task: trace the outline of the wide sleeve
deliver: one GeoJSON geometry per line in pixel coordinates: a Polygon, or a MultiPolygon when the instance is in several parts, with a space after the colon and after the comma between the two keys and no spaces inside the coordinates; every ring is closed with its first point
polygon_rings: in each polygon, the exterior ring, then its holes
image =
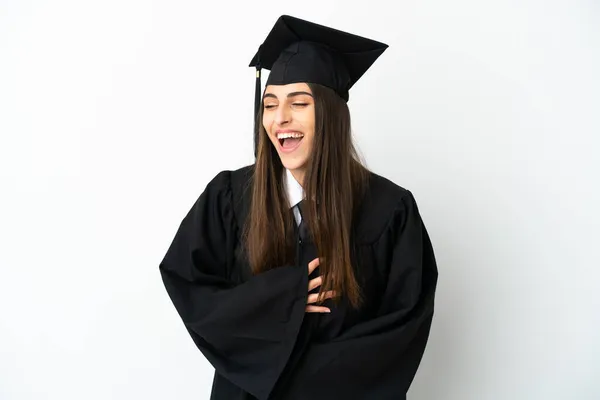
{"type": "Polygon", "coordinates": [[[165,288],[180,317],[196,345],[219,374],[259,399],[266,399],[272,390],[291,353],[304,317],[308,287],[308,274],[306,268],[295,266],[282,266],[257,275],[240,284],[235,284],[227,278],[227,270],[232,267],[236,242],[232,204],[230,172],[225,171],[218,174],[207,186],[182,221],[160,265],[160,271],[165,288]]]}
{"type": "Polygon", "coordinates": [[[387,263],[387,281],[378,310],[374,318],[349,328],[338,337],[329,342],[313,344],[308,350],[303,361],[295,372],[286,399],[301,399],[310,398],[314,400],[335,398],[370,399],[386,400],[404,398],[419,365],[428,339],[434,311],[434,300],[438,273],[431,241],[422,220],[415,199],[408,190],[401,200],[388,227],[374,248],[378,261],[387,263]]]}

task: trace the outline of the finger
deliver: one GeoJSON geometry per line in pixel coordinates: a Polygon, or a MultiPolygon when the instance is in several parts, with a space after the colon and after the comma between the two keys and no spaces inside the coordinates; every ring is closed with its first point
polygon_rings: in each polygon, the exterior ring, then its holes
{"type": "MultiPolygon", "coordinates": [[[[307,304],[311,304],[316,302],[318,299],[319,293],[315,293],[313,294],[309,294],[307,300],[307,304]]],[[[332,291],[325,292],[323,296],[323,300],[333,297],[335,293],[334,293],[333,289],[332,291]]]]}
{"type": "Polygon", "coordinates": [[[309,305],[307,305],[305,310],[306,312],[315,313],[329,313],[330,311],[330,309],[326,307],[313,306],[309,305]]]}
{"type": "Polygon", "coordinates": [[[318,258],[314,258],[308,265],[308,274],[310,275],[316,268],[320,263],[320,259],[318,258]]]}
{"type": "Polygon", "coordinates": [[[322,276],[317,277],[309,281],[308,290],[309,291],[310,291],[322,284],[322,276]]]}

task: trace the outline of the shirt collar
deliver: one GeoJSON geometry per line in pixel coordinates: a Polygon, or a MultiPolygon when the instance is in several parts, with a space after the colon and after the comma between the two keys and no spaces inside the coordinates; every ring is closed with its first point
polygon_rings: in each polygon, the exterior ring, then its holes
{"type": "Polygon", "coordinates": [[[297,204],[304,198],[304,192],[302,187],[293,176],[291,172],[287,169],[285,169],[285,180],[288,197],[290,204],[290,208],[294,207],[297,204]]]}

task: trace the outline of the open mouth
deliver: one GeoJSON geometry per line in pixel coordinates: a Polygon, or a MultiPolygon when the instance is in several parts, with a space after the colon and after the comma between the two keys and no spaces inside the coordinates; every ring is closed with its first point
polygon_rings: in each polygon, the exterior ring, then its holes
{"type": "Polygon", "coordinates": [[[293,135],[281,135],[278,139],[279,142],[282,149],[282,150],[287,151],[285,150],[290,151],[295,149],[299,145],[302,140],[304,135],[300,134],[295,134],[293,135]]]}
{"type": "Polygon", "coordinates": [[[298,138],[289,138],[279,139],[279,142],[282,147],[293,147],[303,139],[302,137],[298,138]]]}

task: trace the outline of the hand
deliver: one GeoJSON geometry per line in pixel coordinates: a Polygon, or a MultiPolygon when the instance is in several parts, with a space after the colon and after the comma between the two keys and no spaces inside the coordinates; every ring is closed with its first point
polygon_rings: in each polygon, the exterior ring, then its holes
{"type": "MultiPolygon", "coordinates": [[[[316,302],[318,298],[319,293],[308,294],[308,296],[306,310],[306,312],[312,312],[329,313],[330,309],[326,307],[309,305],[316,302]]],[[[308,290],[309,292],[322,284],[322,275],[309,281],[308,286],[308,290]]],[[[316,268],[320,263],[320,259],[316,258],[308,264],[308,274],[310,275],[316,268]]],[[[333,290],[325,293],[322,299],[332,298],[337,294],[333,290]]]]}

